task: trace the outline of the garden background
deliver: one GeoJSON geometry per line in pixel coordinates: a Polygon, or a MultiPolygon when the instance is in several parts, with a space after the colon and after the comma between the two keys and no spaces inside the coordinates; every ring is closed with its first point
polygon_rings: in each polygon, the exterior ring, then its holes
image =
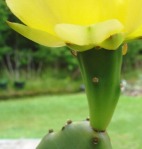
{"type": "MultiPolygon", "coordinates": [[[[58,131],[67,119],[82,120],[88,116],[88,111],[86,98],[84,92],[84,87],[76,59],[67,47],[57,48],[50,48],[39,45],[28,40],[18,34],[8,27],[6,20],[17,22],[19,22],[10,12],[6,6],[4,1],[0,0],[0,138],[40,138],[47,132],[50,127],[54,128],[58,131]]],[[[110,134],[114,144],[113,145],[115,149],[139,149],[142,145],[141,141],[142,137],[141,133],[142,131],[142,117],[140,113],[142,113],[142,97],[142,39],[139,39],[131,43],[128,43],[128,52],[124,57],[122,71],[122,82],[125,86],[116,111],[109,129],[110,134]]]]}

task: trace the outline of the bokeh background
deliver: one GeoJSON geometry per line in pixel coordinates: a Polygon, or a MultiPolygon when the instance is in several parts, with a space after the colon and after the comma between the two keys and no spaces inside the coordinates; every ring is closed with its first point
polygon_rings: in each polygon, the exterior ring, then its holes
{"type": "MultiPolygon", "coordinates": [[[[42,46],[32,42],[18,34],[8,27],[6,20],[20,22],[16,17],[12,15],[8,8],[6,7],[5,2],[2,0],[0,2],[0,139],[29,138],[40,138],[44,136],[48,129],[53,128],[58,131],[65,123],[67,119],[71,119],[75,121],[85,119],[88,115],[88,111],[87,102],[85,94],[85,88],[81,76],[76,58],[71,53],[67,47],[57,48],[51,48],[42,46]]],[[[141,149],[142,145],[142,134],[141,136],[142,128],[142,61],[142,39],[139,39],[128,44],[128,53],[123,58],[122,73],[121,78],[123,86],[119,103],[111,123],[108,130],[112,139],[113,145],[115,149],[141,149]]]]}

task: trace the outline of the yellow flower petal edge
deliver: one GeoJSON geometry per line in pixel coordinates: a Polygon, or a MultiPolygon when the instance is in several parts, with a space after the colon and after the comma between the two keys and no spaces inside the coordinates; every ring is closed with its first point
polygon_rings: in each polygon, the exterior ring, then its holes
{"type": "Polygon", "coordinates": [[[88,28],[90,27],[81,26],[79,25],[67,24],[58,24],[57,26],[56,24],[55,30],[58,36],[67,43],[69,43],[79,45],[88,45],[89,43],[89,37],[90,39],[89,35],[90,35],[88,28]]]}
{"type": "Polygon", "coordinates": [[[31,28],[27,26],[20,24],[17,23],[7,22],[10,27],[25,37],[35,42],[45,46],[56,47],[65,46],[65,43],[60,39],[59,38],[52,35],[46,32],[31,28]]]}
{"type": "Polygon", "coordinates": [[[129,34],[129,32],[134,31],[138,26],[142,24],[142,10],[141,8],[142,4],[142,0],[106,0],[54,0],[6,0],[6,2],[9,7],[14,14],[28,26],[36,28],[40,28],[45,30],[48,32],[52,30],[53,32],[53,27],[54,25],[64,23],[69,24],[88,25],[95,24],[99,22],[102,22],[106,20],[116,19],[120,21],[125,27],[125,32],[129,34]]]}
{"type": "Polygon", "coordinates": [[[124,38],[123,34],[116,34],[111,36],[101,43],[100,44],[99,46],[105,49],[110,50],[115,50],[123,43],[124,39],[124,38]]]}
{"type": "Polygon", "coordinates": [[[53,15],[50,11],[50,10],[46,4],[45,5],[45,0],[6,0],[6,2],[8,6],[14,15],[18,17],[23,23],[30,27],[34,28],[54,34],[52,33],[54,33],[53,29],[56,22],[56,20],[53,16],[53,15]]]}
{"type": "Polygon", "coordinates": [[[105,40],[113,35],[120,33],[123,31],[124,27],[119,21],[114,19],[115,20],[110,20],[98,23],[90,27],[92,28],[91,30],[92,42],[95,44],[99,44],[103,42],[105,40]]]}
{"type": "Polygon", "coordinates": [[[126,39],[126,40],[130,41],[128,40],[132,40],[136,38],[142,38],[142,26],[140,26],[140,27],[129,35],[126,39]]]}
{"type": "Polygon", "coordinates": [[[56,43],[55,45],[63,45],[60,43],[66,43],[72,46],[77,48],[79,50],[87,50],[92,47],[99,46],[103,48],[111,49],[115,49],[120,43],[120,41],[124,43],[128,41],[142,36],[142,28],[138,29],[142,24],[142,10],[141,8],[142,4],[142,0],[98,0],[52,0],[5,0],[7,4],[10,9],[14,14],[16,16],[29,28],[30,32],[34,32],[33,37],[27,32],[28,36],[22,30],[22,35],[36,42],[38,41],[36,36],[38,36],[42,37],[41,38],[39,43],[42,44],[42,39],[45,46],[52,46],[56,43]],[[47,34],[52,38],[48,40],[53,44],[49,44],[49,42],[45,43],[46,39],[43,37],[39,36],[45,31],[44,36],[47,34]],[[39,35],[36,35],[37,30],[39,35]],[[109,39],[109,36],[114,37],[109,39]],[[50,41],[53,39],[53,42],[50,41]]]}
{"type": "Polygon", "coordinates": [[[105,40],[101,43],[95,46],[91,44],[89,45],[83,46],[79,46],[74,44],[70,44],[68,43],[67,45],[70,49],[81,52],[85,51],[94,47],[96,47],[98,49],[103,48],[107,50],[115,50],[123,43],[124,39],[124,38],[123,34],[119,33],[121,34],[116,34],[111,36],[105,40]]]}
{"type": "Polygon", "coordinates": [[[62,39],[68,44],[70,45],[74,45],[83,46],[83,47],[81,50],[86,50],[86,48],[92,47],[92,45],[97,46],[103,46],[103,48],[110,49],[112,50],[113,49],[122,43],[124,39],[123,35],[121,33],[124,27],[123,26],[118,20],[109,20],[107,21],[98,23],[93,25],[87,26],[83,26],[68,24],[60,24],[56,25],[55,32],[56,30],[57,35],[62,39]],[[115,39],[117,38],[113,38],[114,37],[112,36],[116,34],[121,34],[121,40],[119,40],[119,44],[118,45],[118,40],[115,39]],[[105,42],[104,41],[109,38],[110,39],[105,42]],[[115,43],[114,40],[115,40],[117,41],[115,43]],[[111,39],[108,37],[113,37],[111,38],[111,39]],[[111,44],[112,41],[112,46],[111,44]],[[84,47],[85,46],[85,48],[84,47]]]}

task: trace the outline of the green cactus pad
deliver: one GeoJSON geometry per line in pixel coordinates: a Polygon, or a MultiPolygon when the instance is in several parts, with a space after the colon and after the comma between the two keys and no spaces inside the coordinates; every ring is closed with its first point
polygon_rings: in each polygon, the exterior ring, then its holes
{"type": "Polygon", "coordinates": [[[109,149],[113,148],[111,146],[110,140],[107,133],[105,132],[97,132],[92,129],[88,121],[80,121],[82,122],[77,122],[69,123],[61,129],[61,131],[55,133],[51,131],[44,137],[36,149],[109,149]]]}

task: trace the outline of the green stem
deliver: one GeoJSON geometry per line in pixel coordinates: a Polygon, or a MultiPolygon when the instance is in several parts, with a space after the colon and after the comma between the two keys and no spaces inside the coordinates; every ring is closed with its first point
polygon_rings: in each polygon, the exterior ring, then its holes
{"type": "Polygon", "coordinates": [[[122,51],[121,49],[115,50],[95,49],[95,48],[90,50],[82,52],[78,52],[77,58],[78,58],[79,63],[86,90],[89,105],[90,121],[91,125],[95,130],[100,131],[105,131],[111,119],[117,103],[120,93],[120,75],[122,60],[122,51]]]}

